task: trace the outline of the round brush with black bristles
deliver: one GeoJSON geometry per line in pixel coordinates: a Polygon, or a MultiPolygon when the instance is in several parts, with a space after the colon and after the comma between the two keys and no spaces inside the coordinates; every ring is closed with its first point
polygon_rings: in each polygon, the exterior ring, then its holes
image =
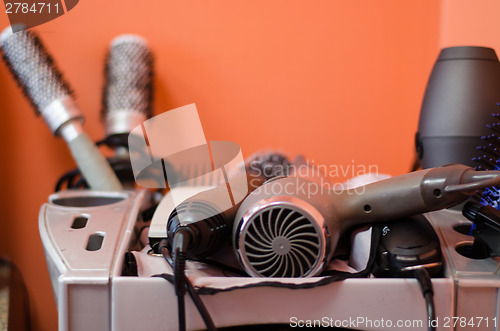
{"type": "Polygon", "coordinates": [[[71,89],[40,40],[34,32],[26,30],[14,33],[9,26],[2,33],[0,37],[0,45],[3,52],[3,59],[26,96],[33,106],[37,115],[41,115],[53,133],[66,141],[73,156],[84,178],[92,189],[105,190],[118,190],[122,188],[121,184],[107,161],[85,132],[82,125],[83,121],[83,115],[73,98],[71,89]]]}
{"type": "Polygon", "coordinates": [[[127,143],[128,134],[137,126],[152,116],[153,84],[153,57],[146,41],[138,35],[127,34],[116,37],[111,43],[107,56],[105,68],[105,81],[102,99],[102,116],[108,140],[127,143]]]}

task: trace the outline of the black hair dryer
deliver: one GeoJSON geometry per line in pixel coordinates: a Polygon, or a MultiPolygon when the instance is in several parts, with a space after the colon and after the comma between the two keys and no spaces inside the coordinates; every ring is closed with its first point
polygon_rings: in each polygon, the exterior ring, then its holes
{"type": "Polygon", "coordinates": [[[473,158],[482,156],[480,151],[475,147],[482,145],[481,137],[490,134],[491,130],[487,129],[486,125],[492,122],[491,114],[498,111],[496,103],[500,101],[500,63],[494,50],[486,47],[461,46],[442,49],[430,75],[422,105],[418,130],[415,141],[418,155],[423,169],[451,163],[460,163],[474,167],[473,158]]]}

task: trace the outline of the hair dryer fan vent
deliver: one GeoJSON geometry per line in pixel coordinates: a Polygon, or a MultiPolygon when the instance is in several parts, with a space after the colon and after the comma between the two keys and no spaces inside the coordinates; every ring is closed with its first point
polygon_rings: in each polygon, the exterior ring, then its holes
{"type": "Polygon", "coordinates": [[[292,205],[286,206],[269,206],[252,215],[245,225],[245,230],[239,234],[242,240],[245,259],[244,264],[258,276],[271,277],[302,277],[306,276],[316,269],[319,261],[322,261],[323,255],[321,237],[321,232],[315,222],[311,221],[310,217],[292,205]]]}

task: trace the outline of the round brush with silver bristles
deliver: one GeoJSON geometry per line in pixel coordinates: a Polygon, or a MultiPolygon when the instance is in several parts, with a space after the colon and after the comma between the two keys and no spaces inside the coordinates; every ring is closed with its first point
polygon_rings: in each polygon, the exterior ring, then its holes
{"type": "Polygon", "coordinates": [[[83,121],[83,115],[72,97],[72,92],[69,85],[55,65],[54,61],[45,48],[38,37],[34,32],[26,30],[14,33],[9,26],[0,34],[0,46],[3,52],[3,58],[18,84],[33,106],[37,115],[41,115],[53,133],[66,141],[73,156],[83,176],[92,189],[105,190],[118,190],[122,188],[121,184],[107,161],[85,132],[82,125],[83,121]]]}
{"type": "Polygon", "coordinates": [[[127,34],[116,37],[111,43],[106,62],[105,71],[105,82],[102,100],[102,119],[104,123],[107,137],[122,136],[127,141],[128,134],[137,126],[152,116],[153,84],[153,58],[147,43],[144,39],[137,35],[127,34]]]}

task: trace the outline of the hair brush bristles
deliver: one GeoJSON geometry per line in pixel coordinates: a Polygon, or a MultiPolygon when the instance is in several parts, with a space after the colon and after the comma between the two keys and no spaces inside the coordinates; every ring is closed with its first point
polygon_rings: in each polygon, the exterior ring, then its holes
{"type": "MultiPolygon", "coordinates": [[[[493,123],[486,126],[496,133],[481,137],[485,144],[476,148],[483,153],[485,154],[472,159],[479,164],[475,169],[478,170],[500,170],[500,164],[499,160],[500,154],[500,138],[498,134],[500,123],[493,123]]],[[[500,209],[500,192],[498,188],[493,186],[494,187],[489,187],[475,196],[475,200],[484,205],[489,205],[497,209],[500,209]]],[[[492,117],[496,120],[500,119],[500,114],[493,112],[492,117]]],[[[496,106],[500,106],[498,102],[496,106]]]]}
{"type": "Polygon", "coordinates": [[[289,175],[289,171],[292,164],[284,154],[278,152],[272,151],[262,151],[256,153],[248,158],[246,161],[246,167],[248,172],[257,175],[261,176],[267,180],[276,177],[281,176],[285,176],[289,175]]]}
{"type": "Polygon", "coordinates": [[[24,30],[19,32],[13,33],[10,27],[3,31],[0,37],[0,45],[2,49],[2,57],[17,83],[21,88],[24,94],[33,106],[36,114],[38,115],[54,100],[67,96],[72,96],[73,93],[68,83],[55,65],[54,61],[36,34],[32,31],[24,30]]]}
{"type": "Polygon", "coordinates": [[[105,81],[102,100],[102,118],[105,122],[117,112],[126,112],[139,113],[146,119],[152,117],[153,83],[153,58],[146,41],[141,37],[134,35],[122,35],[113,40],[106,58],[105,71],[105,81]]]}

